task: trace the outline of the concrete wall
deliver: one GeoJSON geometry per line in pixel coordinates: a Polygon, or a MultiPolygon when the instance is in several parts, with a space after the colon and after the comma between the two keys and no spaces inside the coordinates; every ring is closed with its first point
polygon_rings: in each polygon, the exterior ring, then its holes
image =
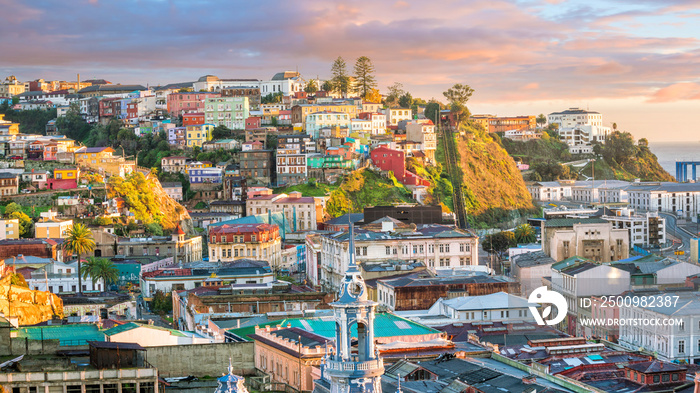
{"type": "MultiPolygon", "coordinates": [[[[54,354],[59,348],[59,340],[35,340],[31,340],[23,338],[14,338],[10,339],[3,333],[8,329],[0,328],[0,356],[17,356],[25,354],[31,355],[48,354],[54,354]],[[12,345],[6,345],[9,340],[12,345]]],[[[62,347],[60,349],[67,349],[62,347]]]]}
{"type": "Polygon", "coordinates": [[[158,369],[161,377],[175,377],[191,375],[201,377],[208,375],[214,377],[220,376],[227,371],[230,357],[232,362],[234,373],[238,375],[251,375],[255,374],[254,353],[254,342],[243,342],[239,343],[224,343],[154,347],[147,348],[147,361],[158,369]]]}

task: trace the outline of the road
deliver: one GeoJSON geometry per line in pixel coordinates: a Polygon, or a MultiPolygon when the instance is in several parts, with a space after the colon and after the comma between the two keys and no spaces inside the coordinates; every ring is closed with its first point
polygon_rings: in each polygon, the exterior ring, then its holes
{"type": "Polygon", "coordinates": [[[666,219],[666,234],[669,239],[674,238],[676,239],[673,246],[670,250],[662,252],[663,255],[668,256],[672,256],[679,257],[674,255],[674,251],[684,251],[688,258],[690,251],[690,243],[691,235],[685,230],[679,227],[677,216],[667,213],[658,213],[666,219]]]}

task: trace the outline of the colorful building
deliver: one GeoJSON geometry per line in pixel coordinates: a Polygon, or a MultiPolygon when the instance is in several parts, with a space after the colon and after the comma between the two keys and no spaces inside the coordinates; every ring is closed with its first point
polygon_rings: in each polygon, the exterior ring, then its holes
{"type": "Polygon", "coordinates": [[[191,148],[195,146],[202,147],[204,142],[212,140],[212,132],[215,127],[215,124],[200,124],[198,125],[190,125],[186,126],[186,138],[187,146],[191,148]]]}
{"type": "Polygon", "coordinates": [[[206,98],[204,111],[205,115],[205,121],[210,124],[219,125],[232,129],[243,130],[246,126],[246,119],[248,119],[250,111],[248,97],[219,97],[215,98],[206,98]]]}
{"type": "Polygon", "coordinates": [[[279,270],[281,262],[281,239],[278,226],[267,224],[225,224],[217,226],[210,226],[208,231],[209,239],[209,261],[228,262],[248,258],[259,258],[268,261],[274,272],[279,270]]]}
{"type": "Polygon", "coordinates": [[[184,113],[182,116],[183,120],[182,122],[183,126],[194,125],[204,124],[205,122],[205,117],[204,112],[192,112],[190,113],[184,113]]]}
{"type": "Polygon", "coordinates": [[[62,239],[67,237],[68,231],[73,225],[73,220],[62,220],[57,218],[57,212],[50,211],[42,213],[40,221],[35,224],[35,238],[47,238],[56,239],[60,238],[62,239]]]}
{"type": "Polygon", "coordinates": [[[350,131],[351,123],[349,113],[324,111],[322,112],[318,112],[312,113],[306,116],[305,125],[305,130],[308,135],[315,139],[320,138],[320,130],[324,128],[330,128],[335,127],[344,128],[350,131]]]}
{"type": "Polygon", "coordinates": [[[204,92],[178,92],[176,93],[171,93],[167,99],[167,109],[171,116],[178,116],[190,112],[204,112],[204,101],[208,98],[219,97],[220,93],[204,92]]]}

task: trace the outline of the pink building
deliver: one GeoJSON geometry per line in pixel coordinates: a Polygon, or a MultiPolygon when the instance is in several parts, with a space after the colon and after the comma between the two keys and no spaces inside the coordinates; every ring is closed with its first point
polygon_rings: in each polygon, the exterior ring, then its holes
{"type": "Polygon", "coordinates": [[[383,171],[392,171],[398,181],[405,185],[420,186],[429,186],[430,182],[411,172],[406,170],[405,163],[405,154],[403,151],[390,149],[386,147],[382,146],[373,150],[370,154],[373,164],[383,171]]]}
{"type": "Polygon", "coordinates": [[[247,130],[256,129],[261,127],[261,117],[255,116],[250,116],[252,117],[248,117],[245,121],[245,129],[247,130]]]}
{"type": "Polygon", "coordinates": [[[171,116],[178,116],[185,113],[192,112],[204,112],[204,101],[208,98],[220,97],[220,93],[200,92],[184,92],[182,93],[178,92],[176,93],[172,93],[168,95],[167,104],[167,109],[171,116]]]}

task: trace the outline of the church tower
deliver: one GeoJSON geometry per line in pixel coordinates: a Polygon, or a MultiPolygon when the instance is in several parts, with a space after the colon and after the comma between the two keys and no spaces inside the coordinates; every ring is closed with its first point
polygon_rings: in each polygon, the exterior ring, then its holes
{"type": "Polygon", "coordinates": [[[349,246],[350,261],[339,291],[338,300],[332,304],[336,325],[335,348],[326,358],[323,370],[324,377],[330,384],[330,393],[362,393],[366,392],[381,393],[381,377],[384,372],[384,366],[374,342],[374,322],[376,302],[369,300],[366,286],[355,261],[354,235],[353,225],[351,222],[349,246]],[[355,351],[351,343],[356,336],[357,346],[355,351]]]}

